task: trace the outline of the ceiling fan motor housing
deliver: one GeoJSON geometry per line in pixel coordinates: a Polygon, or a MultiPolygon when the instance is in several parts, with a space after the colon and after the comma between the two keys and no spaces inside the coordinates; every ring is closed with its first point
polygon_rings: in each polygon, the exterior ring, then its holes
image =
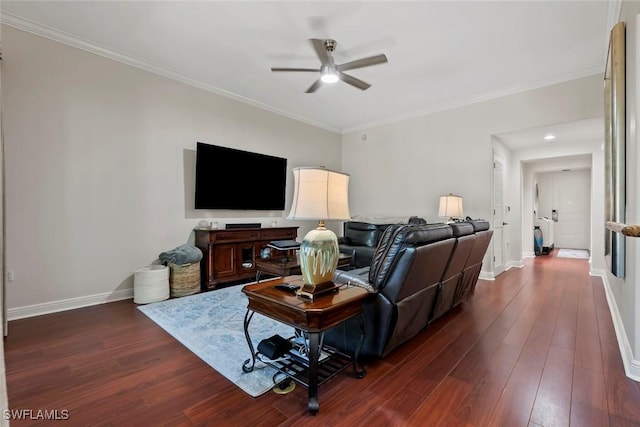
{"type": "Polygon", "coordinates": [[[331,39],[326,39],[324,42],[327,51],[332,52],[334,51],[337,45],[337,43],[335,40],[331,39]]]}

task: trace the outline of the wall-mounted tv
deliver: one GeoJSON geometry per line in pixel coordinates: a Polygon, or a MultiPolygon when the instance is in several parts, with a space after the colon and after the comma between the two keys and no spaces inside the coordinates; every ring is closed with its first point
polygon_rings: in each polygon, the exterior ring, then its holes
{"type": "Polygon", "coordinates": [[[196,154],[195,195],[195,209],[228,209],[251,210],[285,210],[285,199],[287,164],[287,159],[268,155],[197,142],[196,154]]]}

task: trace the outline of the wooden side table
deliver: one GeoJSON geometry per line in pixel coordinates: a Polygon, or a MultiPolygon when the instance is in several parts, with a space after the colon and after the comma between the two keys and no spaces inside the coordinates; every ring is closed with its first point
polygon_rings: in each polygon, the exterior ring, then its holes
{"type": "Polygon", "coordinates": [[[293,358],[287,359],[284,363],[261,359],[264,362],[308,388],[308,411],[314,415],[319,411],[318,386],[351,364],[358,378],[363,378],[366,374],[364,367],[358,368],[357,361],[364,336],[364,323],[362,317],[362,302],[368,293],[365,289],[353,286],[345,286],[332,293],[311,301],[300,299],[293,293],[274,288],[277,283],[288,283],[303,284],[301,276],[288,276],[280,278],[244,286],[242,292],[248,297],[248,306],[244,321],[244,331],[251,353],[251,358],[246,360],[242,367],[245,372],[253,371],[257,354],[252,344],[248,331],[248,326],[255,312],[291,326],[308,334],[309,339],[308,358],[308,368],[293,358]],[[360,316],[362,332],[360,343],[354,355],[350,356],[333,349],[327,349],[331,359],[322,363],[322,372],[319,377],[319,358],[322,347],[322,338],[325,331],[354,316],[360,316]]]}

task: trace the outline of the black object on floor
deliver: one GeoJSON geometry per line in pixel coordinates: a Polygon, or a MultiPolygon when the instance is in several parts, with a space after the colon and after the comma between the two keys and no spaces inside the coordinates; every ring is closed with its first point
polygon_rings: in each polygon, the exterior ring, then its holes
{"type": "Polygon", "coordinates": [[[275,385],[274,384],[273,391],[277,394],[287,394],[291,392],[295,389],[295,383],[296,382],[291,379],[287,378],[279,383],[275,385]]]}
{"type": "Polygon", "coordinates": [[[292,345],[290,341],[276,334],[267,339],[263,339],[258,345],[258,352],[270,359],[273,360],[283,357],[292,347],[292,345]]]}

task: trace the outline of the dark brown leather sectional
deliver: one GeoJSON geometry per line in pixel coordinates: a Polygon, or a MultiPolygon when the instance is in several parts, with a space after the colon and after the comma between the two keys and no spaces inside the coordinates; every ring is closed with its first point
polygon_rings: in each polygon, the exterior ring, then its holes
{"type": "MultiPolygon", "coordinates": [[[[363,304],[364,326],[364,340],[360,354],[367,357],[383,357],[399,345],[413,337],[435,320],[454,307],[466,301],[473,293],[492,234],[488,222],[480,219],[450,224],[406,225],[391,225],[386,228],[377,246],[371,263],[368,267],[347,271],[336,271],[334,282],[362,286],[369,290],[370,294],[363,304]]],[[[362,337],[359,318],[353,318],[325,333],[325,343],[347,352],[355,352],[362,337]]]]}

